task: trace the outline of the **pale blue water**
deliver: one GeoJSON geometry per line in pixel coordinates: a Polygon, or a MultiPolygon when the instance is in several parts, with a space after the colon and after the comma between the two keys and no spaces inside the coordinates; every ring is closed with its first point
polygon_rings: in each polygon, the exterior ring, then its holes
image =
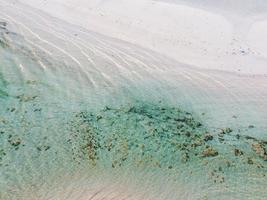
{"type": "MultiPolygon", "coordinates": [[[[37,33],[66,51],[66,52],[34,40],[30,43],[31,37],[10,31],[9,26],[2,26],[0,37],[0,199],[20,199],[19,194],[30,188],[38,193],[39,188],[51,188],[54,180],[66,174],[73,174],[82,171],[95,172],[91,170],[100,168],[110,172],[112,177],[112,170],[133,171],[143,171],[154,176],[168,176],[172,181],[191,186],[192,194],[191,199],[261,199],[265,199],[267,182],[266,169],[266,119],[264,99],[258,104],[253,102],[267,91],[260,86],[248,85],[242,90],[236,86],[254,78],[208,71],[204,71],[211,79],[197,82],[201,76],[196,69],[183,65],[144,49],[90,32],[79,31],[79,37],[73,35],[77,27],[66,24],[49,31],[51,37],[45,36],[45,29],[37,33]],[[220,88],[215,82],[211,87],[208,82],[214,79],[224,81],[225,89],[220,88]],[[33,44],[40,45],[52,52],[51,55],[33,44]],[[82,54],[79,48],[83,49],[89,58],[82,54]],[[225,76],[234,81],[230,83],[225,76]],[[250,91],[253,86],[257,89],[250,91]],[[66,37],[61,39],[60,34],[66,37]]],[[[168,199],[177,199],[177,196],[172,196],[168,199]]],[[[259,76],[257,80],[266,80],[259,76]]]]}

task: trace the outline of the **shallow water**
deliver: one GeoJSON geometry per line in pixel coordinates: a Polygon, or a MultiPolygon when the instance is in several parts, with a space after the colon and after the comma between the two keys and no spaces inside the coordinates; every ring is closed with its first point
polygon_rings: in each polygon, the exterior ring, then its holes
{"type": "MultiPolygon", "coordinates": [[[[78,187],[80,184],[66,178],[78,175],[87,178],[93,182],[101,182],[103,174],[108,174],[108,179],[119,182],[125,181],[130,185],[138,184],[137,193],[143,188],[145,193],[162,194],[158,199],[176,199],[180,197],[186,199],[264,199],[267,180],[266,171],[267,167],[266,160],[267,104],[266,77],[202,70],[182,64],[143,48],[88,31],[38,12],[22,5],[21,8],[5,7],[5,13],[0,13],[0,20],[8,24],[0,29],[0,177],[0,199],[29,199],[28,194],[33,199],[49,199],[52,193],[61,190],[62,180],[66,180],[66,187],[78,187]],[[29,18],[30,14],[34,15],[41,23],[29,18]]],[[[72,199],[62,196],[58,199],[72,199]]]]}

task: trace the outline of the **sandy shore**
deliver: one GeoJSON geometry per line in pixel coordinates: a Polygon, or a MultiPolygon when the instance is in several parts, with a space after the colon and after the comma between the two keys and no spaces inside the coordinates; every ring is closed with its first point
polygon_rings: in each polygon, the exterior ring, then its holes
{"type": "Polygon", "coordinates": [[[26,3],[57,17],[73,24],[79,25],[89,30],[120,39],[148,48],[175,59],[180,62],[203,68],[232,71],[241,73],[266,74],[266,40],[264,36],[266,32],[266,5],[262,1],[252,2],[251,0],[243,1],[239,1],[234,3],[230,0],[226,0],[217,3],[210,1],[197,2],[191,1],[153,1],[149,0],[125,1],[86,1],[82,0],[76,1],[35,1],[27,0],[26,3]]]}

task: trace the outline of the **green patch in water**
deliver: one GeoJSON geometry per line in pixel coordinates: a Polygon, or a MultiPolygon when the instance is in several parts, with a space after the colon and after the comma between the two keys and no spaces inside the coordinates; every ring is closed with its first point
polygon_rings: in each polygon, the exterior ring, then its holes
{"type": "Polygon", "coordinates": [[[110,168],[129,167],[153,170],[154,169],[164,169],[171,173],[178,171],[184,167],[189,170],[182,173],[197,173],[202,170],[202,175],[212,182],[218,184],[224,184],[228,181],[232,181],[234,177],[232,173],[240,173],[249,172],[243,178],[249,177],[248,174],[252,176],[254,173],[258,173],[262,180],[267,169],[266,160],[266,143],[255,138],[248,138],[245,136],[237,136],[235,131],[230,128],[222,128],[218,130],[209,130],[198,120],[192,114],[182,110],[178,107],[172,107],[164,105],[160,103],[153,103],[135,102],[134,104],[117,107],[106,107],[98,112],[84,111],[77,113],[69,125],[71,134],[71,138],[68,141],[72,147],[73,158],[76,162],[81,163],[87,160],[90,166],[110,168]]]}
{"type": "Polygon", "coordinates": [[[8,97],[10,95],[6,92],[6,88],[8,84],[4,77],[2,73],[0,71],[0,98],[8,97]]]}
{"type": "MultiPolygon", "coordinates": [[[[72,143],[74,158],[83,160],[87,158],[94,167],[100,163],[113,168],[126,165],[141,167],[147,166],[160,168],[171,169],[181,162],[185,163],[197,157],[208,157],[217,156],[217,154],[208,152],[202,154],[208,141],[207,140],[206,130],[200,122],[193,118],[192,114],[181,110],[177,107],[172,107],[156,104],[138,102],[132,105],[122,106],[118,108],[114,108],[106,107],[99,112],[89,112],[85,111],[77,114],[71,124],[72,139],[68,142],[72,143]]],[[[210,146],[209,148],[216,152],[218,152],[210,146]]]]}
{"type": "Polygon", "coordinates": [[[0,98],[4,98],[9,96],[9,94],[3,90],[0,89],[0,98]]]}

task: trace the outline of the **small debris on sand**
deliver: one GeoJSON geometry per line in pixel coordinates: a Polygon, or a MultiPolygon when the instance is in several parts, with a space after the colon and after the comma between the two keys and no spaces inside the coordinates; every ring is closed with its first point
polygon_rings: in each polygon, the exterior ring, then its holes
{"type": "Polygon", "coordinates": [[[208,142],[207,141],[213,140],[213,136],[211,134],[207,133],[204,135],[204,141],[208,142]]]}
{"type": "Polygon", "coordinates": [[[232,132],[233,130],[230,128],[223,128],[225,129],[221,129],[221,134],[227,134],[232,132]]]}
{"type": "Polygon", "coordinates": [[[27,79],[26,84],[32,85],[36,85],[37,83],[37,81],[35,80],[28,80],[27,79]]]}
{"type": "Polygon", "coordinates": [[[251,128],[249,129],[256,127],[253,125],[249,125],[248,128],[251,128]]]}
{"type": "Polygon", "coordinates": [[[40,151],[46,151],[50,149],[51,147],[48,145],[44,145],[36,147],[37,150],[40,151]]]}
{"type": "Polygon", "coordinates": [[[266,161],[267,161],[267,152],[263,145],[264,144],[261,144],[257,142],[256,142],[254,143],[253,143],[251,147],[252,147],[252,148],[258,156],[266,161]]]}
{"type": "Polygon", "coordinates": [[[15,97],[18,99],[19,99],[20,102],[28,102],[36,99],[37,98],[36,94],[35,96],[26,96],[25,94],[22,94],[15,97]]]}
{"type": "Polygon", "coordinates": [[[250,158],[248,158],[247,163],[251,165],[254,164],[253,160],[250,158]]]}
{"type": "Polygon", "coordinates": [[[18,136],[11,136],[10,134],[8,142],[14,147],[15,147],[16,151],[17,150],[19,145],[20,145],[22,141],[21,140],[18,136]]]}
{"type": "Polygon", "coordinates": [[[239,156],[243,155],[243,152],[241,150],[237,149],[234,150],[235,156],[239,156]]]}
{"type": "Polygon", "coordinates": [[[216,150],[211,147],[209,147],[203,151],[202,154],[203,157],[214,157],[219,155],[217,154],[219,154],[217,150],[216,150]]]}
{"type": "Polygon", "coordinates": [[[4,150],[5,149],[0,149],[0,162],[6,154],[4,150]]]}

